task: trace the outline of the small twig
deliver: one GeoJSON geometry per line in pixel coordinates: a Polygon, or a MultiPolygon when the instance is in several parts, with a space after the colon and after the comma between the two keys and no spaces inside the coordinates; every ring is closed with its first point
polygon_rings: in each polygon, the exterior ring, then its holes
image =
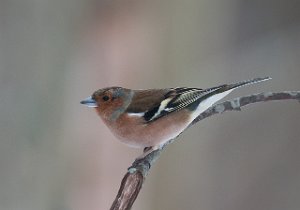
{"type": "MultiPolygon", "coordinates": [[[[149,154],[143,158],[135,161],[133,163],[130,167],[122,180],[120,188],[116,197],[110,209],[111,210],[129,210],[132,206],[138,195],[144,181],[151,167],[158,158],[165,147],[166,146],[174,141],[174,139],[166,143],[163,148],[154,151],[149,154]]],[[[259,102],[264,102],[278,100],[285,100],[292,99],[300,101],[300,91],[284,91],[286,92],[272,93],[270,92],[257,94],[236,98],[232,100],[226,101],[215,105],[198,116],[189,126],[189,127],[204,119],[216,114],[220,114],[226,111],[240,111],[242,107],[251,104],[259,102]]]]}

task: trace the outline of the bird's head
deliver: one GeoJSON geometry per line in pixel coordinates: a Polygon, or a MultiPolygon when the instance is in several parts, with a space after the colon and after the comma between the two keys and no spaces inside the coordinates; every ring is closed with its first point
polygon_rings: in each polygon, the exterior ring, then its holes
{"type": "Polygon", "coordinates": [[[106,120],[113,120],[117,118],[126,108],[128,104],[128,101],[131,100],[131,91],[128,89],[123,88],[119,87],[110,87],[106,88],[100,89],[94,92],[91,96],[80,102],[80,103],[89,107],[92,107],[96,109],[101,118],[105,119],[106,120]]]}

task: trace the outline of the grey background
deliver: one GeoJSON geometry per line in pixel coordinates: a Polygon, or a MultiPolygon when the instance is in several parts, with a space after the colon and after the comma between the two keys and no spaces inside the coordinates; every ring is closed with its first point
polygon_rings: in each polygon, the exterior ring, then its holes
{"type": "MultiPolygon", "coordinates": [[[[274,0],[227,0],[223,1],[209,0],[116,1],[42,0],[0,0],[0,210],[61,210],[66,209],[85,210],[108,209],[117,192],[121,179],[130,163],[142,151],[128,148],[116,140],[93,111],[80,105],[79,101],[101,87],[117,85],[141,89],[145,88],[187,86],[204,88],[224,83],[264,76],[271,76],[273,80],[257,85],[241,89],[231,94],[228,98],[264,91],[299,90],[300,66],[300,2],[295,0],[278,1],[274,0]]],[[[299,103],[292,101],[283,101],[257,104],[244,108],[242,112],[232,112],[206,119],[181,135],[178,141],[168,147],[150,173],[133,209],[158,209],[253,210],[296,210],[300,208],[300,155],[299,122],[300,114],[299,103]]]]}

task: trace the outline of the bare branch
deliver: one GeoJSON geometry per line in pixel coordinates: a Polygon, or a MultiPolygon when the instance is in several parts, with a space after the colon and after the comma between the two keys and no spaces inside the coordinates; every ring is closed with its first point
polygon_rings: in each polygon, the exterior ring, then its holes
{"type": "MultiPolygon", "coordinates": [[[[156,150],[152,152],[143,158],[138,160],[135,160],[132,165],[128,170],[123,179],[118,193],[110,209],[111,210],[129,210],[132,206],[138,195],[144,181],[151,167],[154,163],[159,157],[165,146],[173,142],[174,139],[165,144],[163,148],[156,150]]],[[[242,107],[251,104],[259,102],[264,102],[278,100],[285,100],[292,99],[300,101],[300,91],[287,91],[283,92],[273,93],[271,92],[263,93],[246,96],[237,98],[217,104],[213,106],[209,109],[199,115],[189,126],[189,127],[204,119],[216,114],[220,114],[226,111],[240,111],[242,107]]]]}

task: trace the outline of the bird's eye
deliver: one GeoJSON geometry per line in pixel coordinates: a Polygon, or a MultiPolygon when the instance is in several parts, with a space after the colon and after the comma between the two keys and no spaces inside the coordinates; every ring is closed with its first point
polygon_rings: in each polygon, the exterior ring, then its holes
{"type": "Polygon", "coordinates": [[[109,96],[105,96],[107,95],[103,96],[102,98],[104,101],[108,101],[109,100],[109,96]]]}

